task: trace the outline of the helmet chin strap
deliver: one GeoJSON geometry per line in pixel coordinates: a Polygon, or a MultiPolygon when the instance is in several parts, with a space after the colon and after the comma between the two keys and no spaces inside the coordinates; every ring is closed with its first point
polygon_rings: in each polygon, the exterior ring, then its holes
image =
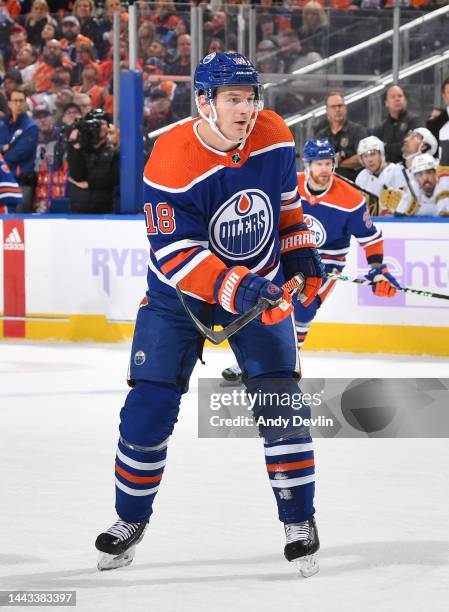
{"type": "Polygon", "coordinates": [[[211,108],[211,112],[209,116],[205,115],[199,104],[198,96],[196,96],[196,103],[199,114],[209,125],[214,133],[215,133],[224,141],[232,145],[243,145],[250,134],[255,124],[259,110],[258,106],[252,115],[247,131],[246,135],[234,141],[227,138],[221,131],[218,126],[218,115],[215,104],[213,99],[208,98],[208,103],[211,108]]]}

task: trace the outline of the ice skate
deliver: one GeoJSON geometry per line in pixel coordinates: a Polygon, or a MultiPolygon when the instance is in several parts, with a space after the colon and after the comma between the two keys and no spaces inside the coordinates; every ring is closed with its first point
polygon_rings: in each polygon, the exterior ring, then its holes
{"type": "Polygon", "coordinates": [[[314,516],[306,521],[295,524],[284,524],[287,541],[284,550],[284,554],[287,560],[294,563],[303,577],[309,577],[315,574],[319,571],[318,558],[317,552],[320,546],[316,524],[314,516]]]}
{"type": "Polygon", "coordinates": [[[242,384],[242,372],[238,364],[234,364],[228,368],[224,369],[222,373],[222,377],[226,382],[236,384],[242,384]]]}
{"type": "Polygon", "coordinates": [[[95,546],[100,552],[98,559],[97,567],[101,571],[114,569],[130,565],[134,557],[137,544],[142,540],[149,520],[139,523],[129,523],[120,519],[119,518],[107,531],[100,534],[96,539],[95,546]]]}

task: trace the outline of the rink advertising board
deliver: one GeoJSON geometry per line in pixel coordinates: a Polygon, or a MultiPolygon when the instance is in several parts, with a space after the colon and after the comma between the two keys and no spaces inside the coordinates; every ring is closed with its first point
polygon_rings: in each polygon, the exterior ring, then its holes
{"type": "MultiPolygon", "coordinates": [[[[3,244],[0,254],[0,307],[2,314],[1,336],[38,339],[92,340],[104,342],[113,342],[130,339],[138,305],[145,292],[148,255],[148,248],[143,217],[112,217],[90,218],[83,217],[1,216],[3,244]]],[[[305,345],[305,349],[314,349],[449,355],[449,302],[422,297],[399,294],[392,299],[374,297],[369,288],[337,281],[336,287],[319,312],[305,345]]],[[[386,262],[393,273],[404,286],[449,294],[449,220],[395,222],[382,220],[376,224],[384,230],[386,262]]],[[[350,252],[345,272],[349,275],[361,275],[366,272],[367,266],[362,250],[355,244],[350,252]]]]}

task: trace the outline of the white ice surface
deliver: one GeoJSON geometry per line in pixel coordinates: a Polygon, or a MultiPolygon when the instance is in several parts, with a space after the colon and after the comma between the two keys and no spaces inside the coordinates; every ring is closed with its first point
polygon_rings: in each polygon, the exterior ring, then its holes
{"type": "MultiPolygon", "coordinates": [[[[127,346],[0,343],[0,589],[76,589],[79,611],[161,612],[246,611],[438,612],[449,609],[449,445],[447,439],[316,440],[317,484],[317,518],[321,540],[320,573],[308,580],[300,579],[283,557],[283,529],[276,517],[274,498],[267,481],[260,441],[256,439],[199,440],[196,436],[197,376],[215,376],[233,360],[227,350],[206,351],[207,366],[196,367],[188,397],[184,397],[179,421],[169,447],[168,463],[149,528],[131,567],[100,574],[96,569],[95,536],[115,521],[113,470],[119,410],[127,392],[123,380],[128,358],[127,346]]],[[[306,376],[368,376],[449,377],[449,364],[443,359],[304,353],[302,362],[306,376]]]]}

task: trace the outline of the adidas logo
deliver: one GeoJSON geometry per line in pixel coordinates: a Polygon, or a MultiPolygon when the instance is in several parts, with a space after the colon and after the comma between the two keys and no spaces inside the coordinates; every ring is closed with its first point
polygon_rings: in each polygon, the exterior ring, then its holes
{"type": "Polygon", "coordinates": [[[18,250],[22,251],[25,250],[25,246],[20,236],[18,229],[15,226],[6,239],[4,243],[4,250],[18,250]]]}

